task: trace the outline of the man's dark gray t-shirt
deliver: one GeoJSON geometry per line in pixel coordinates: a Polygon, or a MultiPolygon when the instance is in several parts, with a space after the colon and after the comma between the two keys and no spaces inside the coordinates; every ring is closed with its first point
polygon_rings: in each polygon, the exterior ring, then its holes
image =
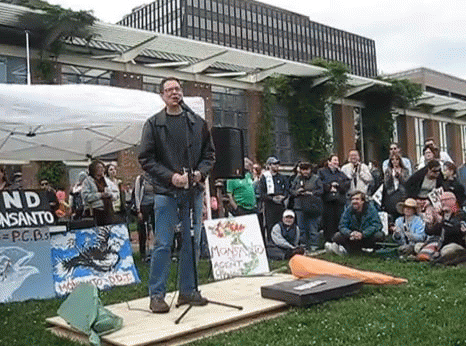
{"type": "Polygon", "coordinates": [[[173,148],[172,152],[176,154],[173,158],[173,167],[177,169],[179,173],[183,173],[183,168],[188,168],[188,162],[187,125],[187,117],[184,111],[179,115],[171,115],[167,114],[166,120],[167,130],[168,135],[167,138],[168,144],[173,148]]]}

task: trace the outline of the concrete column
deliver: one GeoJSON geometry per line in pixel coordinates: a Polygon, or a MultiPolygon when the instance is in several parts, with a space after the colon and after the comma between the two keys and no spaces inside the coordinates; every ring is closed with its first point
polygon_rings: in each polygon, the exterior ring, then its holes
{"type": "Polygon", "coordinates": [[[24,165],[21,167],[22,175],[22,184],[23,188],[28,189],[36,189],[40,188],[38,179],[37,178],[37,174],[39,171],[40,167],[40,163],[37,161],[30,161],[29,163],[24,165]]]}
{"type": "Polygon", "coordinates": [[[426,138],[433,138],[437,146],[439,145],[440,133],[438,122],[434,120],[425,120],[426,128],[426,138]]]}
{"type": "Polygon", "coordinates": [[[450,146],[451,150],[450,155],[451,153],[451,157],[455,163],[458,167],[462,164],[463,160],[462,154],[461,135],[461,129],[460,125],[450,123],[447,126],[448,142],[450,146]]]}
{"type": "Polygon", "coordinates": [[[199,96],[203,98],[205,103],[205,119],[210,126],[212,126],[213,122],[212,99],[212,92],[211,85],[206,84],[197,82],[183,82],[183,91],[185,96],[199,96]]]}
{"type": "Polygon", "coordinates": [[[121,179],[124,184],[134,184],[135,179],[139,174],[144,173],[138,161],[138,150],[134,148],[135,149],[129,149],[118,152],[117,157],[118,175],[121,179]]]}
{"type": "Polygon", "coordinates": [[[248,157],[256,162],[257,160],[256,154],[258,149],[258,141],[257,143],[258,130],[262,114],[262,93],[255,91],[246,91],[246,96],[248,104],[247,106],[248,110],[248,129],[249,139],[249,153],[247,153],[248,157]]]}
{"type": "Polygon", "coordinates": [[[345,105],[334,105],[334,127],[336,150],[342,164],[346,160],[348,152],[356,147],[355,138],[354,120],[353,107],[345,105]]]}
{"type": "Polygon", "coordinates": [[[405,118],[406,124],[406,136],[403,140],[406,144],[406,149],[403,148],[404,152],[404,154],[408,156],[411,160],[414,165],[418,164],[417,163],[416,147],[415,130],[415,122],[413,117],[406,116],[408,117],[405,118]]]}

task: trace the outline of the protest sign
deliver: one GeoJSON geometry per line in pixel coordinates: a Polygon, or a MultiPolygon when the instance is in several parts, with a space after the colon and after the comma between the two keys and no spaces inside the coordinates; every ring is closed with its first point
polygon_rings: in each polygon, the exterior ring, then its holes
{"type": "Polygon", "coordinates": [[[52,271],[50,241],[50,234],[47,226],[35,228],[13,228],[0,230],[0,302],[20,301],[30,299],[38,299],[55,297],[55,293],[52,276],[52,271]]]}
{"type": "Polygon", "coordinates": [[[204,221],[214,277],[216,280],[239,276],[255,275],[269,272],[269,268],[266,254],[266,250],[264,245],[257,216],[256,214],[229,218],[224,218],[204,221]]]}
{"type": "Polygon", "coordinates": [[[444,191],[442,186],[438,188],[434,189],[428,194],[428,197],[434,209],[438,210],[439,212],[441,209],[441,200],[440,198],[444,191]]]}
{"type": "Polygon", "coordinates": [[[58,295],[63,295],[71,292],[80,282],[90,282],[100,289],[107,289],[111,287],[131,284],[140,282],[137,270],[133,262],[131,246],[126,225],[121,223],[120,225],[110,225],[84,229],[77,229],[62,233],[54,233],[51,237],[53,273],[53,278],[55,285],[55,290],[58,295]]]}
{"type": "Polygon", "coordinates": [[[6,190],[0,192],[0,229],[27,227],[37,227],[54,224],[54,216],[50,209],[49,201],[46,195],[46,192],[41,190],[14,190],[10,191],[6,190]]]}

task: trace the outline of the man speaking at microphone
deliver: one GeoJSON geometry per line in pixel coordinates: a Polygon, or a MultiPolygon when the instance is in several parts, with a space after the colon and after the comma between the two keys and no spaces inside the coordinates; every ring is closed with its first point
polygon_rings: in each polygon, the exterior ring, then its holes
{"type": "MultiPolygon", "coordinates": [[[[176,77],[169,77],[161,81],[160,88],[161,96],[166,105],[164,109],[147,120],[144,126],[140,147],[139,161],[154,189],[154,247],[151,257],[149,281],[150,308],[153,313],[167,313],[170,308],[164,299],[171,261],[171,250],[176,225],[181,221],[180,279],[178,304],[206,305],[207,301],[197,289],[193,259],[193,251],[190,238],[190,229],[191,223],[200,225],[204,188],[202,183],[215,163],[215,155],[212,137],[206,122],[183,103],[183,93],[180,82],[176,77]],[[190,201],[192,197],[192,213],[190,215],[190,201]]],[[[200,231],[200,227],[194,227],[195,233],[200,231]]],[[[199,239],[199,234],[195,235],[195,240],[199,239]]]]}

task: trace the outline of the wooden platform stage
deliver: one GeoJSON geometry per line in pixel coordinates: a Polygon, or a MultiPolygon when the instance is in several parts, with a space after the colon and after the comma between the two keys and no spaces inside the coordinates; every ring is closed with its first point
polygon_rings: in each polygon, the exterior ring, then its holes
{"type": "MultiPolygon", "coordinates": [[[[149,297],[107,306],[110,310],[124,319],[124,326],[121,330],[102,337],[102,345],[134,346],[145,345],[174,345],[186,343],[207,336],[238,328],[257,321],[277,316],[285,311],[288,307],[285,303],[273,300],[262,298],[260,287],[294,279],[292,275],[280,274],[275,274],[271,276],[241,277],[212,283],[200,286],[201,294],[211,300],[242,306],[243,310],[212,304],[202,307],[193,307],[183,318],[179,324],[175,324],[175,320],[185,311],[186,306],[175,307],[176,298],[169,314],[153,314],[149,309],[149,297]]],[[[59,317],[47,318],[47,322],[51,325],[51,331],[63,337],[86,341],[86,337],[70,328],[64,320],[59,317]]],[[[172,300],[173,293],[166,295],[166,300],[169,306],[172,300]]]]}

